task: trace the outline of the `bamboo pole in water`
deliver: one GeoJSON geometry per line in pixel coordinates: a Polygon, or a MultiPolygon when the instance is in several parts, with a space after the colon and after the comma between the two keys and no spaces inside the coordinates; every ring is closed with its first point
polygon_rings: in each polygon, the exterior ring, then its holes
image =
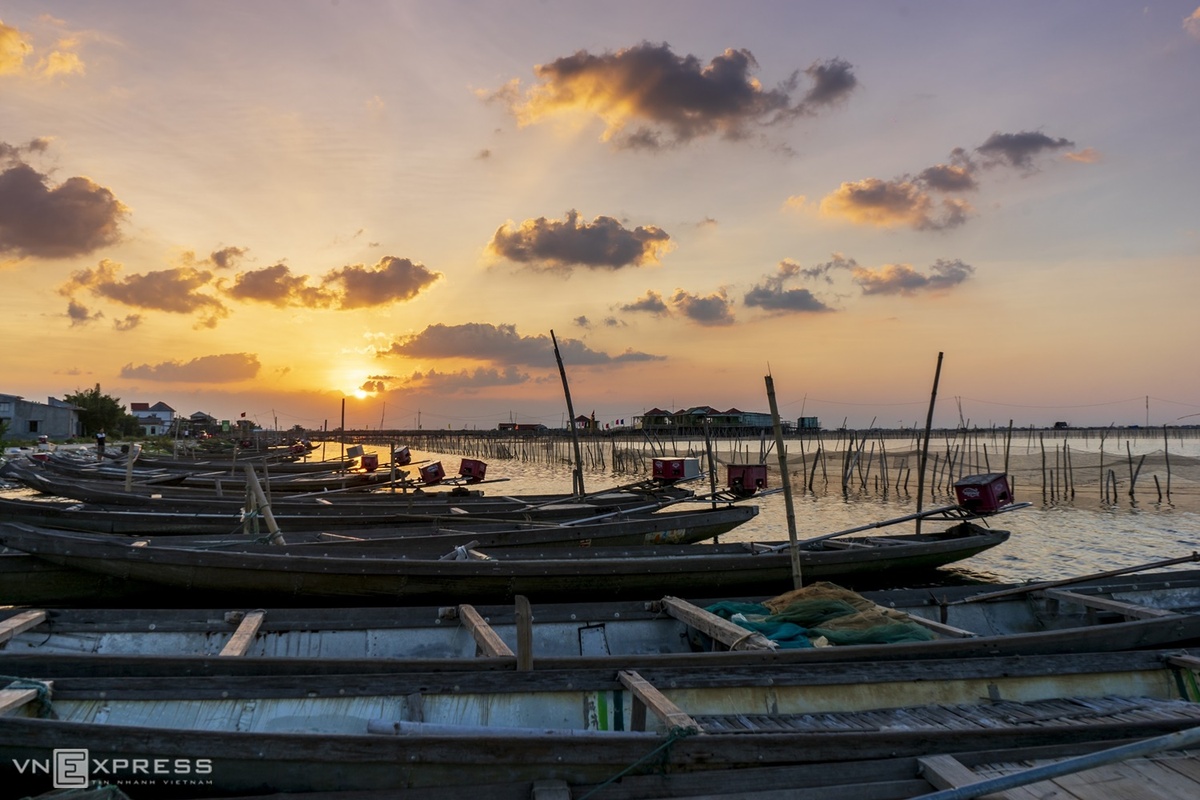
{"type": "Polygon", "coordinates": [[[558,366],[566,400],[569,418],[569,428],[571,432],[575,462],[573,474],[573,492],[578,496],[582,497],[585,493],[583,474],[583,467],[578,432],[575,423],[575,417],[566,374],[557,343],[553,330],[550,330],[555,358],[558,366]]]}
{"type": "Polygon", "coordinates": [[[790,547],[793,582],[796,589],[802,588],[803,584],[797,537],[795,516],[786,451],[784,446],[772,376],[766,375],[765,382],[772,417],[775,441],[781,470],[781,479],[783,490],[790,547]]]}
{"type": "Polygon", "coordinates": [[[1171,500],[1171,469],[1169,456],[1168,437],[1166,424],[1163,425],[1164,448],[1164,454],[1166,469],[1166,496],[1169,503],[1171,500]]]}
{"type": "MultiPolygon", "coordinates": [[[[931,432],[938,385],[943,358],[943,352],[938,352],[937,363],[925,428],[925,437],[920,460],[920,469],[918,477],[918,494],[916,508],[917,514],[921,512],[923,506],[925,466],[927,461],[929,437],[931,432]]],[[[915,530],[919,535],[921,527],[921,520],[919,516],[915,523],[915,530]]]]}

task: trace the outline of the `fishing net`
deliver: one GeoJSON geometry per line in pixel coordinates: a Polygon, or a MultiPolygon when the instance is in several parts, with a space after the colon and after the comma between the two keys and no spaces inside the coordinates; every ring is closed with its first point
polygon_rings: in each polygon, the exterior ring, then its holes
{"type": "Polygon", "coordinates": [[[784,594],[759,604],[724,601],[708,606],[708,611],[777,642],[783,648],[813,647],[815,643],[834,645],[873,644],[925,641],[935,638],[929,630],[900,613],[880,607],[858,594],[828,582],[818,582],[807,587],[784,594]]]}

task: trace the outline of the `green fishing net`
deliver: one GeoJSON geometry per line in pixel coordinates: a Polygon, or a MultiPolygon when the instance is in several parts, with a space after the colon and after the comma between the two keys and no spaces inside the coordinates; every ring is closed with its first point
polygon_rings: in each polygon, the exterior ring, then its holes
{"type": "Polygon", "coordinates": [[[820,582],[769,600],[761,604],[724,601],[708,606],[707,610],[750,631],[756,632],[776,642],[783,648],[799,648],[828,645],[881,644],[924,641],[936,638],[931,631],[901,614],[879,606],[851,591],[827,582],[820,582]]]}

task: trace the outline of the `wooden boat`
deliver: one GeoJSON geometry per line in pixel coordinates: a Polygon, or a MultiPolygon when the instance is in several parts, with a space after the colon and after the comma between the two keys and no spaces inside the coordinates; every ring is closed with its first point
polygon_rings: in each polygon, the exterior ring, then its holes
{"type": "MultiPolygon", "coordinates": [[[[43,471],[76,480],[81,479],[99,480],[116,487],[132,481],[142,486],[192,488],[214,491],[217,486],[228,492],[245,488],[245,479],[239,472],[225,468],[213,470],[191,472],[158,468],[129,467],[106,463],[96,463],[52,454],[48,459],[39,463],[43,471]]],[[[326,470],[322,472],[310,473],[267,475],[259,479],[269,484],[272,492],[285,493],[303,493],[333,489],[361,489],[385,485],[392,479],[388,472],[326,470]]]]}
{"type": "MultiPolygon", "coordinates": [[[[572,548],[513,548],[495,551],[490,558],[474,558],[469,548],[459,553],[467,560],[445,560],[447,553],[407,552],[335,556],[266,552],[230,552],[155,545],[141,546],[109,537],[61,532],[13,523],[0,523],[0,544],[69,567],[163,585],[269,599],[329,598],[397,602],[506,602],[520,594],[537,600],[593,598],[653,598],[668,593],[686,596],[740,596],[790,588],[793,582],[789,543],[767,545],[751,543],[572,548]]],[[[811,541],[798,545],[796,554],[806,580],[902,580],[969,557],[1004,543],[1011,534],[963,521],[942,531],[811,541]]]]}
{"type": "Polygon", "coordinates": [[[715,538],[754,518],[760,509],[754,505],[732,505],[651,512],[655,505],[640,513],[619,511],[586,514],[574,519],[544,519],[496,518],[467,513],[458,515],[392,514],[328,515],[271,511],[270,520],[243,511],[234,513],[177,513],[131,510],[113,510],[0,498],[0,519],[59,530],[144,536],[155,542],[212,547],[224,543],[233,546],[255,541],[238,531],[267,534],[272,522],[290,544],[321,541],[389,542],[428,540],[429,544],[443,549],[473,541],[482,546],[585,545],[687,544],[715,538]]]}
{"type": "MultiPolygon", "coordinates": [[[[1109,800],[1121,791],[1141,800],[1175,800],[1200,796],[1200,728],[1117,744],[1107,742],[1067,743],[1039,747],[946,752],[933,755],[839,762],[620,777],[620,781],[570,786],[564,781],[534,780],[477,787],[458,785],[434,789],[327,792],[308,795],[316,800],[473,800],[485,789],[488,800],[525,800],[548,797],[594,797],[610,800],[647,800],[651,798],[768,800],[785,797],[791,800],[963,800],[968,797],[1073,800],[1109,800]]],[[[114,785],[92,793],[72,794],[70,800],[127,800],[114,785]]],[[[297,794],[239,795],[242,800],[296,800],[297,794]]],[[[49,793],[31,800],[63,800],[49,793]]]]}
{"type": "MultiPolygon", "coordinates": [[[[694,493],[681,486],[665,486],[649,481],[638,482],[609,488],[580,497],[569,494],[531,494],[487,496],[481,490],[458,486],[450,488],[391,486],[367,492],[353,486],[354,491],[322,490],[312,492],[271,495],[271,507],[282,511],[339,514],[370,513],[457,513],[472,511],[489,515],[510,514],[517,516],[584,516],[590,510],[628,508],[661,505],[694,497],[694,493]]],[[[11,462],[0,468],[8,478],[42,494],[109,506],[159,508],[178,513],[224,511],[234,513],[245,504],[244,486],[237,491],[216,491],[201,487],[133,485],[128,489],[111,481],[98,481],[83,479],[63,480],[46,470],[11,462]]]]}
{"type": "Polygon", "coordinates": [[[967,586],[856,592],[820,582],[765,602],[775,613],[738,624],[729,612],[735,608],[750,616],[749,603],[667,597],[649,601],[492,606],[267,609],[191,608],[10,609],[0,613],[0,673],[72,675],[128,674],[161,675],[252,671],[261,674],[426,670],[430,664],[492,659],[496,668],[570,669],[692,665],[717,669],[784,664],[1114,651],[1200,645],[1200,569],[1011,586],[967,586]]]}
{"type": "Polygon", "coordinates": [[[170,781],[202,781],[207,795],[277,791],[392,790],[552,780],[572,786],[603,784],[620,776],[706,774],[727,779],[739,771],[813,764],[853,766],[870,759],[930,756],[958,751],[1112,742],[1168,734],[1200,725],[1196,680],[1200,660],[1189,650],[1026,657],[794,665],[699,671],[695,667],[504,672],[483,669],[337,676],[97,677],[21,676],[1,689],[0,702],[10,711],[0,719],[0,781],[15,796],[47,789],[55,748],[86,749],[89,772],[105,769],[117,784],[139,777],[157,781],[156,791],[173,791],[170,781]]]}
{"type": "Polygon", "coordinates": [[[22,552],[0,547],[0,605],[16,604],[63,605],[98,603],[128,603],[141,600],[150,601],[153,594],[161,594],[161,588],[152,584],[140,584],[97,573],[91,573],[41,560],[22,552]]]}

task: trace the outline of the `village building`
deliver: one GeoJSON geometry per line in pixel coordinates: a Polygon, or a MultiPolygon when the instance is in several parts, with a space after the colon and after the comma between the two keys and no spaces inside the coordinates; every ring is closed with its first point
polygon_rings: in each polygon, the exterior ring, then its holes
{"type": "Polygon", "coordinates": [[[77,406],[51,397],[44,403],[26,400],[20,396],[0,393],[0,426],[3,430],[3,440],[20,440],[45,436],[52,440],[61,441],[82,435],[77,406]]]}
{"type": "Polygon", "coordinates": [[[130,414],[137,419],[142,435],[149,436],[165,435],[169,433],[175,416],[175,410],[164,402],[158,402],[152,405],[144,402],[132,402],[130,406],[130,414]]]}

